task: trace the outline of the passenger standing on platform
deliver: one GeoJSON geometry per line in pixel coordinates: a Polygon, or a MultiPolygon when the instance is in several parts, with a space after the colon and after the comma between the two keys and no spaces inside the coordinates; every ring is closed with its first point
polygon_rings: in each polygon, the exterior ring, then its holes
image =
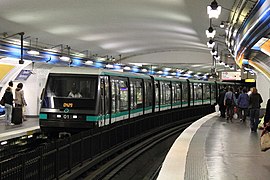
{"type": "Polygon", "coordinates": [[[26,120],[24,116],[24,109],[23,111],[24,106],[27,106],[27,104],[24,97],[24,91],[22,90],[23,86],[22,82],[21,84],[20,82],[17,86],[16,90],[15,91],[15,107],[21,107],[22,109],[22,113],[23,121],[27,121],[26,120]]]}
{"type": "Polygon", "coordinates": [[[258,125],[259,121],[260,107],[261,107],[260,105],[263,101],[261,95],[258,93],[256,88],[254,87],[250,96],[249,98],[250,118],[250,124],[251,132],[257,132],[258,125]]]}
{"type": "Polygon", "coordinates": [[[249,105],[249,97],[247,93],[247,89],[245,87],[243,90],[243,93],[240,94],[237,101],[238,103],[237,102],[239,109],[239,111],[240,121],[245,122],[246,118],[249,105]]]}
{"type": "Polygon", "coordinates": [[[12,91],[13,86],[13,82],[11,80],[8,84],[12,91]]]}
{"type": "Polygon", "coordinates": [[[231,87],[230,87],[228,92],[226,92],[224,99],[224,105],[226,106],[227,118],[227,122],[229,122],[229,119],[232,123],[232,120],[234,112],[234,107],[236,104],[236,100],[235,96],[233,92],[233,88],[231,87]]]}
{"type": "Polygon", "coordinates": [[[249,97],[252,93],[253,89],[254,88],[250,88],[250,89],[247,94],[248,94],[249,97]]]}
{"type": "Polygon", "coordinates": [[[8,88],[6,89],[3,97],[5,104],[6,114],[5,112],[6,125],[13,125],[15,124],[11,123],[12,116],[13,100],[13,96],[12,89],[10,87],[6,87],[8,88]]]}
{"type": "Polygon", "coordinates": [[[221,89],[219,96],[219,101],[218,102],[219,108],[221,115],[219,115],[223,118],[225,118],[225,114],[226,108],[224,104],[224,99],[226,92],[226,88],[224,87],[225,88],[221,89]]]}

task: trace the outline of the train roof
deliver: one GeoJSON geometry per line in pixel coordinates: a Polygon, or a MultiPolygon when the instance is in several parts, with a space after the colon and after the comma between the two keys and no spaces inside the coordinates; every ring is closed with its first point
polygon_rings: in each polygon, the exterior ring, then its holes
{"type": "Polygon", "coordinates": [[[77,74],[94,75],[106,75],[122,77],[140,78],[147,79],[151,79],[151,77],[147,75],[135,73],[122,72],[109,70],[101,69],[90,68],[82,67],[53,67],[50,71],[50,73],[68,74],[77,74]]]}
{"type": "Polygon", "coordinates": [[[215,81],[207,81],[197,80],[193,80],[189,79],[190,82],[195,83],[202,83],[215,84],[215,81]]]}
{"type": "Polygon", "coordinates": [[[155,79],[153,80],[165,81],[180,82],[187,82],[187,80],[186,79],[182,79],[170,78],[161,77],[155,76],[151,76],[155,79]]]}
{"type": "Polygon", "coordinates": [[[236,85],[235,84],[234,82],[225,82],[217,81],[217,84],[232,85],[236,85]]]}

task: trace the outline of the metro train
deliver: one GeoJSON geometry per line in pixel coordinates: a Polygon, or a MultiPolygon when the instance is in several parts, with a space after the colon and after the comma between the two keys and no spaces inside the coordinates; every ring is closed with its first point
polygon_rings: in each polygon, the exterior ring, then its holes
{"type": "Polygon", "coordinates": [[[111,71],[102,69],[94,69],[78,67],[54,67],[49,73],[46,84],[42,94],[42,101],[39,118],[41,129],[48,132],[57,131],[63,131],[95,128],[109,125],[113,123],[152,113],[163,111],[176,108],[183,108],[204,105],[214,105],[217,101],[217,95],[219,91],[224,85],[237,86],[240,84],[180,79],[157,77],[142,74],[111,71]]]}

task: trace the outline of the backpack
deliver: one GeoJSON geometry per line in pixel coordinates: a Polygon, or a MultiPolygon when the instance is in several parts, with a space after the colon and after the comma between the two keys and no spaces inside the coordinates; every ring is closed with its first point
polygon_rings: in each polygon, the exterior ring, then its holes
{"type": "Polygon", "coordinates": [[[233,93],[230,100],[228,97],[225,102],[225,105],[228,106],[232,106],[233,104],[233,93]]]}

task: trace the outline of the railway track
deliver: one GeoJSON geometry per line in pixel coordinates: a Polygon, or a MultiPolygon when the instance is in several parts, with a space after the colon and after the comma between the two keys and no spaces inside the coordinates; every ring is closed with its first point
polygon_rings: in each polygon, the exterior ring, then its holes
{"type": "MultiPolygon", "coordinates": [[[[115,179],[133,179],[131,178],[137,179],[133,173],[124,173],[124,175],[120,175],[122,170],[126,169],[130,165],[138,160],[138,158],[146,154],[154,148],[160,148],[158,145],[170,137],[175,136],[173,140],[187,127],[192,123],[191,122],[179,125],[172,128],[164,131],[160,133],[158,133],[151,137],[141,141],[135,145],[119,154],[114,154],[108,158],[106,162],[95,167],[95,170],[88,171],[80,176],[81,179],[91,179],[96,180],[100,179],[104,180],[115,179]],[[130,175],[134,177],[126,177],[130,175]]],[[[151,174],[147,174],[147,179],[154,179],[158,173],[158,169],[162,166],[158,165],[155,170],[150,170],[151,174]]],[[[142,176],[138,171],[137,175],[141,177],[142,176]]]]}

